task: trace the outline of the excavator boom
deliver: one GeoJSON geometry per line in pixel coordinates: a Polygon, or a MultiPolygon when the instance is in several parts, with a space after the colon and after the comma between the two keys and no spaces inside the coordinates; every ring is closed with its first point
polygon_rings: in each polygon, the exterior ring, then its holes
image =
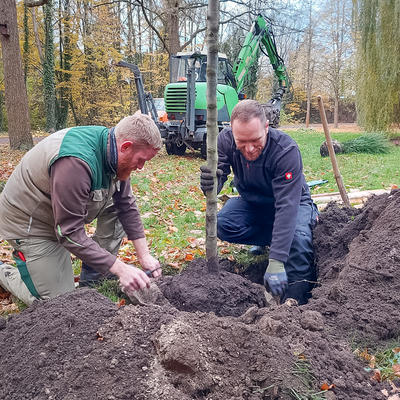
{"type": "Polygon", "coordinates": [[[286,69],[282,59],[278,54],[273,33],[267,19],[263,15],[259,14],[253,24],[248,34],[247,34],[241,50],[233,67],[233,71],[237,84],[237,91],[240,92],[243,86],[250,67],[256,62],[260,49],[266,55],[267,55],[278,79],[280,88],[285,90],[288,86],[288,79],[286,69]]]}

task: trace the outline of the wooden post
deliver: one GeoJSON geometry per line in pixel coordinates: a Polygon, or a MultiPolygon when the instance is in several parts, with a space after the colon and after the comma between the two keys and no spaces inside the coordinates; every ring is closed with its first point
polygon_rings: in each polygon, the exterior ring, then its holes
{"type": "Polygon", "coordinates": [[[328,149],[331,161],[336,182],[343,202],[345,206],[350,207],[350,203],[339,169],[337,164],[336,155],[333,146],[327,122],[326,117],[323,101],[321,96],[317,96],[320,116],[324,131],[328,149]]]}

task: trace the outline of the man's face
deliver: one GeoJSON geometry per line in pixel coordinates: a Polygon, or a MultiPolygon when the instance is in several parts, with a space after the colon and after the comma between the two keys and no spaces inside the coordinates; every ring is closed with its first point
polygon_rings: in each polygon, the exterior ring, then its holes
{"type": "Polygon", "coordinates": [[[139,145],[133,143],[129,141],[126,141],[119,145],[118,150],[118,157],[117,178],[120,180],[125,180],[129,178],[132,171],[143,168],[145,162],[151,160],[157,153],[159,151],[149,146],[139,145]]]}
{"type": "Polygon", "coordinates": [[[242,153],[246,160],[253,161],[259,157],[266,144],[268,128],[268,120],[264,125],[260,120],[260,119],[256,117],[246,122],[244,122],[238,119],[235,119],[232,124],[232,130],[237,149],[242,153]]]}

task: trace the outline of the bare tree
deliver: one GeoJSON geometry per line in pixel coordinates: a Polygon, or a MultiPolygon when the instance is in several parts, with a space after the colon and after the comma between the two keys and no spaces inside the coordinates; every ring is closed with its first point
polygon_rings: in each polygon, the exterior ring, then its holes
{"type": "Polygon", "coordinates": [[[217,181],[216,173],[217,167],[217,137],[218,133],[217,118],[217,103],[216,99],[217,81],[218,53],[219,6],[219,0],[210,0],[208,5],[207,20],[207,46],[208,50],[207,59],[207,164],[214,176],[214,190],[207,192],[206,219],[206,254],[208,269],[210,273],[219,274],[219,268],[217,250],[217,181]]]}
{"type": "Polygon", "coordinates": [[[312,46],[314,30],[313,28],[312,11],[312,0],[309,0],[309,23],[307,31],[306,52],[306,94],[307,98],[306,111],[306,117],[305,124],[308,129],[310,122],[311,100],[312,92],[312,88],[314,73],[315,61],[312,56],[311,51],[312,53],[312,46]]]}
{"type": "Polygon", "coordinates": [[[16,5],[15,0],[2,0],[0,3],[0,39],[2,47],[2,53],[4,73],[5,89],[5,101],[8,119],[8,131],[11,149],[22,149],[26,150],[33,147],[33,141],[30,129],[30,124],[28,108],[28,102],[20,51],[17,17],[16,5]]]}
{"type": "Polygon", "coordinates": [[[349,60],[354,46],[351,27],[352,5],[351,0],[326,0],[326,11],[324,25],[322,29],[327,39],[325,43],[325,53],[322,58],[322,64],[326,79],[331,89],[334,100],[334,127],[338,127],[339,105],[339,99],[343,92],[344,71],[349,60]]]}

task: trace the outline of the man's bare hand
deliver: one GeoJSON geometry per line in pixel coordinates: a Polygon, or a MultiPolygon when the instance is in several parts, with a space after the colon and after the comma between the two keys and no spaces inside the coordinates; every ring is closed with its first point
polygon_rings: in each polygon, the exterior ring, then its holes
{"type": "Polygon", "coordinates": [[[160,264],[158,260],[148,253],[143,257],[139,258],[139,261],[144,271],[149,271],[152,277],[156,278],[162,275],[162,270],[160,264]]]}
{"type": "Polygon", "coordinates": [[[147,288],[151,287],[150,286],[150,280],[144,271],[131,265],[128,265],[117,259],[113,265],[110,269],[110,272],[118,276],[122,290],[128,293],[129,291],[147,288]]]}

